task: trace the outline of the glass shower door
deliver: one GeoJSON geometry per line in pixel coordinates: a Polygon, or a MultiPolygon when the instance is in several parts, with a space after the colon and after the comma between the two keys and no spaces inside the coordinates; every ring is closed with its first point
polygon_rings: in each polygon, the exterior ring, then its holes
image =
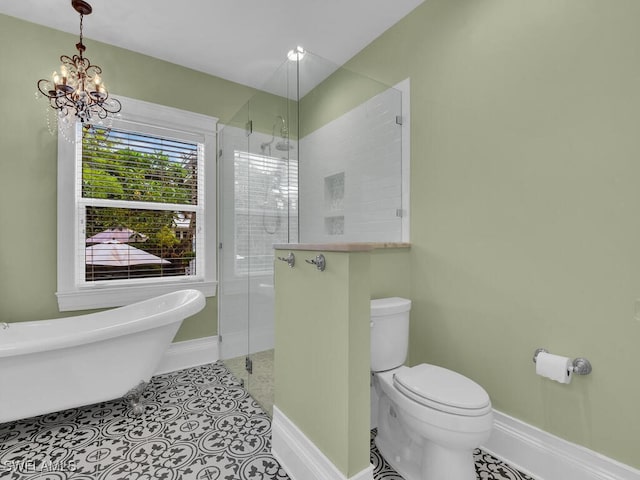
{"type": "Polygon", "coordinates": [[[220,356],[231,371],[245,386],[266,411],[271,414],[273,402],[273,364],[275,339],[274,303],[275,295],[273,281],[274,244],[297,241],[297,161],[292,154],[295,142],[289,138],[288,102],[281,97],[265,93],[256,95],[221,131],[221,155],[219,159],[219,207],[220,270],[219,315],[220,356]]]}
{"type": "Polygon", "coordinates": [[[248,202],[248,192],[244,186],[236,182],[236,178],[246,176],[246,167],[235,163],[236,152],[247,151],[249,139],[246,127],[248,120],[248,105],[246,104],[223,128],[219,136],[218,183],[218,235],[219,257],[218,320],[219,351],[220,357],[232,374],[246,386],[248,382],[248,373],[246,363],[248,352],[249,304],[249,279],[246,273],[248,266],[246,247],[241,241],[245,231],[242,214],[248,202]]]}
{"type": "Polygon", "coordinates": [[[263,86],[262,90],[252,97],[249,103],[249,115],[253,129],[249,137],[249,148],[247,157],[249,200],[248,238],[250,243],[249,290],[249,365],[251,371],[248,382],[248,390],[270,415],[274,399],[274,365],[275,327],[274,244],[297,242],[297,90],[291,91],[297,84],[294,70],[290,62],[285,62],[263,86]]]}

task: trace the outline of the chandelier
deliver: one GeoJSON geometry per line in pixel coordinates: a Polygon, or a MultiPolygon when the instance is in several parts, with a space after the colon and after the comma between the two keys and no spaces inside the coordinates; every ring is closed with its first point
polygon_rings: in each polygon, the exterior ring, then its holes
{"type": "Polygon", "coordinates": [[[83,43],[83,17],[92,13],[92,6],[83,0],[71,0],[72,7],[80,14],[80,41],[75,45],[79,53],[71,57],[64,55],[60,57],[61,63],[60,72],[54,72],[51,79],[42,79],[37,82],[37,87],[40,93],[48,99],[51,108],[57,111],[58,120],[67,120],[67,116],[74,116],[82,123],[107,119],[109,115],[117,114],[121,109],[121,104],[117,99],[111,98],[101,79],[102,67],[92,64],[84,55],[86,48],[83,43]]]}

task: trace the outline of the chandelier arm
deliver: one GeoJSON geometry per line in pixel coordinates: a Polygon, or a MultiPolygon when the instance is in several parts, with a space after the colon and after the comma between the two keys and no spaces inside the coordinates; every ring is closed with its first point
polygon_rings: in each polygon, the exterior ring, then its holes
{"type": "Polygon", "coordinates": [[[97,116],[101,119],[103,120],[107,118],[108,114],[108,112],[103,108],[102,108],[96,112],[97,116]]]}
{"type": "Polygon", "coordinates": [[[122,107],[121,102],[116,99],[112,98],[110,100],[111,104],[107,105],[107,107],[103,106],[102,104],[102,108],[109,113],[114,114],[118,113],[120,112],[122,107]]]}
{"type": "Polygon", "coordinates": [[[53,97],[52,100],[58,109],[62,110],[62,109],[70,107],[75,105],[69,100],[69,98],[65,95],[59,95],[61,96],[53,97]]]}
{"type": "Polygon", "coordinates": [[[50,80],[46,79],[40,79],[37,83],[37,87],[40,93],[46,97],[50,99],[57,97],[55,86],[54,89],[51,88],[52,84],[50,80]],[[44,90],[43,88],[44,85],[44,90]]]}

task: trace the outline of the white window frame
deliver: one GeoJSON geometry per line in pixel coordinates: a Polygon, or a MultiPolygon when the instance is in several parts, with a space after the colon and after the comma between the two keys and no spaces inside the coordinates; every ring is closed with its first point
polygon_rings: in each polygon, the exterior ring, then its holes
{"type": "Polygon", "coordinates": [[[84,259],[76,253],[85,247],[85,236],[80,225],[80,183],[82,150],[80,122],[76,124],[74,133],[75,143],[68,142],[59,131],[58,138],[58,174],[57,293],[59,311],[68,311],[120,306],[184,288],[198,289],[208,296],[215,296],[217,288],[216,271],[216,144],[217,118],[129,98],[118,96],[122,104],[121,116],[113,120],[113,128],[128,131],[144,131],[161,136],[163,132],[179,132],[184,139],[196,139],[205,146],[204,168],[198,186],[204,194],[204,222],[198,217],[198,229],[202,228],[202,244],[197,246],[198,270],[195,276],[141,279],[130,281],[104,281],[86,282],[84,278],[84,264],[78,264],[84,259]]]}

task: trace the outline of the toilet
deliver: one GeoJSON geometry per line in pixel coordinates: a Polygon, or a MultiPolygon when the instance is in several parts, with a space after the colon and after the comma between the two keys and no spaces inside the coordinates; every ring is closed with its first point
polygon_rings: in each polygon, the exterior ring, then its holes
{"type": "Polygon", "coordinates": [[[480,385],[458,373],[435,365],[423,364],[412,367],[404,367],[408,349],[410,300],[396,297],[371,300],[371,364],[373,388],[372,395],[376,395],[377,415],[377,428],[376,445],[382,456],[406,480],[476,480],[473,450],[488,440],[493,426],[492,406],[488,394],[480,385]]]}

